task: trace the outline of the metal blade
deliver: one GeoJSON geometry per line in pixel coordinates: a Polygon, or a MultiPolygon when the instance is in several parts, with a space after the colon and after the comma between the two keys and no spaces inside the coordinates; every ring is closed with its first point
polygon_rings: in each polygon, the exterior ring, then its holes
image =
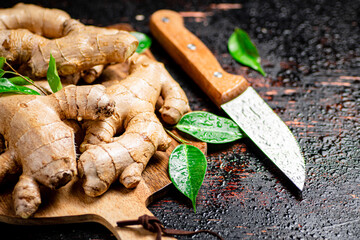
{"type": "Polygon", "coordinates": [[[298,144],[295,138],[287,126],[256,92],[252,87],[248,87],[246,91],[236,98],[222,105],[222,109],[232,118],[247,135],[263,152],[268,158],[272,160],[279,169],[301,190],[303,189],[305,178],[305,162],[298,144]]]}

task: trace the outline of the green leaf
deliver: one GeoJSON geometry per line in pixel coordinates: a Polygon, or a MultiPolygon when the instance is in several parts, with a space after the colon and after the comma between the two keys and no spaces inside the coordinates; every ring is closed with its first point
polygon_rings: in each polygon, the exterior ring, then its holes
{"type": "Polygon", "coordinates": [[[198,111],[199,112],[191,112],[183,116],[175,127],[179,130],[191,135],[196,138],[204,142],[217,144],[222,143],[226,143],[234,141],[240,139],[244,136],[241,131],[238,125],[233,121],[227,118],[220,117],[211,113],[198,111]]]}
{"type": "Polygon", "coordinates": [[[30,83],[33,82],[30,78],[25,76],[23,79],[23,77],[17,76],[15,77],[14,77],[7,79],[15,85],[21,86],[26,85],[32,84],[30,83]],[[27,81],[25,80],[24,78],[25,78],[29,80],[27,81]]]}
{"type": "Polygon", "coordinates": [[[0,57],[0,69],[2,69],[6,61],[6,58],[2,57],[0,57]]]}
{"type": "Polygon", "coordinates": [[[206,157],[198,148],[191,145],[181,144],[176,147],[172,152],[169,158],[169,172],[170,178],[172,182],[177,189],[191,200],[195,213],[196,211],[196,198],[205,176],[207,165],[206,157]]]}
{"type": "Polygon", "coordinates": [[[136,37],[139,42],[139,44],[136,50],[136,52],[140,54],[141,53],[148,49],[151,46],[152,42],[151,38],[145,34],[140,32],[130,32],[130,34],[136,37]]]}
{"type": "Polygon", "coordinates": [[[6,78],[0,78],[0,93],[16,93],[34,95],[39,95],[41,94],[36,91],[31,89],[23,86],[17,86],[15,85],[6,78]]]}
{"type": "Polygon", "coordinates": [[[264,76],[266,76],[266,74],[262,68],[260,63],[261,61],[260,57],[255,45],[251,42],[250,38],[244,30],[236,28],[234,32],[230,37],[228,41],[228,48],[231,55],[234,59],[240,63],[250,67],[258,71],[264,76]]]}
{"type": "Polygon", "coordinates": [[[2,77],[5,73],[6,72],[2,69],[0,69],[0,77],[2,77]]]}
{"type": "Polygon", "coordinates": [[[54,93],[62,89],[62,86],[60,78],[57,71],[56,64],[54,57],[50,54],[50,58],[49,65],[47,73],[47,80],[49,84],[51,89],[54,93]]]}

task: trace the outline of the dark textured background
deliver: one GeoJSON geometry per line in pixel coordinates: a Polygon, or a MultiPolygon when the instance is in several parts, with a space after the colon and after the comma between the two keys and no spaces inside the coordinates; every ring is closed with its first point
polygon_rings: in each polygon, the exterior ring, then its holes
{"type": "MultiPolygon", "coordinates": [[[[240,8],[223,10],[213,1],[108,1],[69,0],[61,1],[29,1],[30,2],[66,10],[72,16],[87,24],[106,25],[121,22],[130,23],[138,30],[149,34],[148,22],[150,14],[159,9],[166,8],[180,11],[192,16],[185,19],[186,26],[204,41],[215,54],[227,72],[245,74],[258,92],[290,127],[299,142],[305,156],[307,176],[302,198],[297,197],[287,183],[250,142],[244,140],[224,145],[209,145],[208,159],[208,171],[198,197],[196,215],[191,208],[191,204],[175,190],[171,190],[166,197],[150,205],[149,209],[168,227],[191,230],[200,229],[212,229],[228,239],[360,239],[360,142],[360,115],[360,1],[302,1],[260,0],[242,1],[240,8]],[[257,73],[235,62],[228,53],[225,43],[236,26],[247,31],[259,50],[264,68],[268,75],[265,79],[257,73]],[[135,17],[141,13],[146,19],[138,22],[135,17]]],[[[0,223],[1,239],[53,239],[92,239],[115,240],[107,229],[96,223],[52,226],[16,226],[0,223]]],[[[164,62],[170,72],[186,91],[193,110],[205,110],[224,116],[190,80],[154,40],[152,51],[159,60],[164,62]]],[[[11,7],[16,1],[1,1],[0,7],[11,7]]],[[[209,235],[200,235],[194,239],[211,239],[209,235]]]]}

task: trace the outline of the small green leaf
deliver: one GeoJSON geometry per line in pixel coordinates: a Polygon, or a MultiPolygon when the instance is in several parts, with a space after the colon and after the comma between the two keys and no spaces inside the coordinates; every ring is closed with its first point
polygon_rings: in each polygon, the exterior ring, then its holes
{"type": "Polygon", "coordinates": [[[54,93],[62,89],[62,86],[60,78],[57,71],[56,64],[54,57],[50,54],[50,58],[49,65],[47,73],[47,80],[49,84],[51,89],[54,93]]]}
{"type": "Polygon", "coordinates": [[[248,35],[244,30],[236,28],[234,32],[230,37],[228,41],[228,48],[231,55],[234,59],[240,63],[250,67],[258,71],[264,76],[266,76],[266,74],[262,68],[260,63],[261,61],[259,54],[255,46],[251,41],[250,37],[248,35]]]}
{"type": "Polygon", "coordinates": [[[199,112],[191,112],[183,116],[175,127],[181,131],[191,135],[196,138],[204,142],[217,144],[222,143],[226,143],[234,141],[240,139],[244,136],[241,131],[239,127],[236,123],[231,120],[227,118],[220,117],[211,113],[198,111],[199,112]]]}
{"type": "Polygon", "coordinates": [[[0,57],[0,69],[2,69],[6,61],[6,58],[2,57],[0,57]]]}
{"type": "Polygon", "coordinates": [[[41,94],[36,91],[31,89],[23,86],[17,86],[15,85],[6,78],[0,78],[0,93],[16,93],[34,95],[39,95],[41,94]]]}
{"type": "Polygon", "coordinates": [[[0,77],[2,77],[5,73],[6,72],[2,69],[0,69],[0,77]]]}
{"type": "Polygon", "coordinates": [[[33,82],[30,78],[25,76],[23,79],[23,77],[17,76],[15,77],[14,77],[7,79],[15,85],[21,86],[26,85],[28,85],[32,83],[33,82]],[[29,80],[27,81],[25,80],[24,78],[25,78],[29,80]]]}
{"type": "Polygon", "coordinates": [[[169,158],[169,172],[170,178],[172,182],[177,189],[191,200],[193,205],[194,210],[196,213],[196,198],[205,176],[207,165],[206,157],[198,148],[191,145],[181,144],[176,147],[172,152],[169,158]]]}
{"type": "Polygon", "coordinates": [[[136,37],[139,42],[139,44],[136,50],[136,52],[140,54],[141,53],[148,49],[151,46],[152,42],[151,38],[145,34],[140,32],[130,32],[130,34],[136,37]]]}

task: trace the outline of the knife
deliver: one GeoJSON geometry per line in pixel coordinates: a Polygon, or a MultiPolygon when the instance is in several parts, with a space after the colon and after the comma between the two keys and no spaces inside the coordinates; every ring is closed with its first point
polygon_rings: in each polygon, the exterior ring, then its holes
{"type": "Polygon", "coordinates": [[[178,13],[170,10],[159,10],[152,15],[150,21],[150,29],[153,35],[173,58],[209,97],[216,105],[224,110],[238,125],[242,130],[261,150],[291,181],[302,192],[305,180],[305,162],[298,144],[294,136],[286,125],[248,83],[246,79],[242,76],[230,74],[224,71],[214,56],[206,46],[196,36],[186,29],[182,16],[178,13]]]}

